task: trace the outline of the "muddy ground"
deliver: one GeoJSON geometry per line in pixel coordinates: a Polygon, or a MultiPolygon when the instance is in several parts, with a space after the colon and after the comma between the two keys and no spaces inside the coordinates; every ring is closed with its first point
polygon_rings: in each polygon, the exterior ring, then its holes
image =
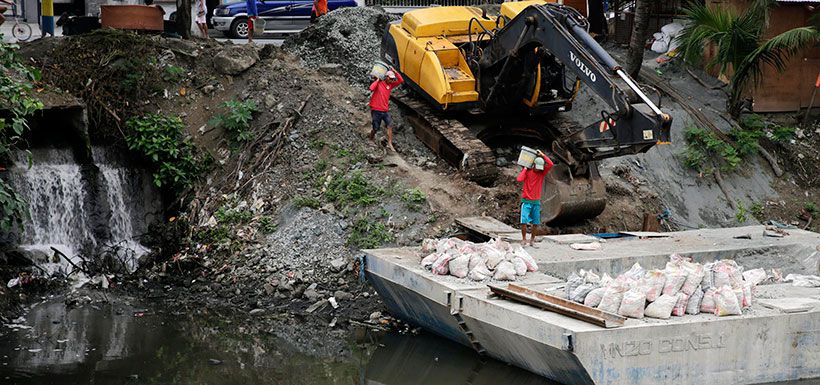
{"type": "MultiPolygon", "coordinates": [[[[284,48],[238,46],[202,40],[184,41],[106,31],[84,36],[41,40],[22,46],[21,55],[45,72],[42,88],[56,88],[86,102],[93,142],[122,147],[124,121],[149,111],[180,116],[202,156],[212,166],[183,200],[170,202],[165,219],[146,240],[158,252],[133,276],[115,276],[113,289],[140,296],[180,309],[238,315],[260,330],[272,330],[324,355],[344,348],[335,341],[351,326],[384,309],[373,289],[359,282],[357,260],[362,248],[395,245],[416,245],[424,238],[457,234],[453,219],[463,215],[492,215],[514,226],[517,221],[518,193],[515,165],[503,166],[501,176],[494,187],[482,187],[465,180],[418,141],[395,107],[397,153],[385,151],[381,135],[375,144],[365,138],[371,126],[367,109],[366,70],[377,57],[379,32],[390,17],[371,8],[336,11],[285,43],[284,48]],[[226,112],[226,101],[253,101],[257,107],[249,128],[251,139],[241,144],[231,143],[223,129],[212,122],[215,115],[226,112]]],[[[645,214],[671,213],[666,229],[737,225],[736,214],[711,178],[688,169],[682,164],[683,128],[690,124],[686,112],[666,97],[661,105],[674,116],[673,145],[654,148],[646,154],[605,161],[602,165],[609,201],[604,214],[592,220],[550,229],[555,233],[639,230],[645,214]]],[[[725,176],[731,195],[751,206],[755,201],[765,204],[762,218],[805,226],[806,203],[817,203],[817,167],[820,132],[807,128],[793,143],[767,143],[787,172],[783,178],[774,177],[766,163],[754,156],[735,172],[725,176]]],[[[722,109],[723,93],[704,90],[685,73],[670,67],[661,71],[665,79],[688,94],[699,109],[722,109]]],[[[570,116],[587,124],[605,105],[583,89],[570,116]]],[[[14,298],[17,304],[25,286],[0,293],[0,300],[14,298]]],[[[4,280],[17,273],[11,269],[3,275],[4,280]]],[[[819,220],[808,228],[820,230],[819,220]]],[[[390,321],[373,317],[376,324],[390,321]]]]}

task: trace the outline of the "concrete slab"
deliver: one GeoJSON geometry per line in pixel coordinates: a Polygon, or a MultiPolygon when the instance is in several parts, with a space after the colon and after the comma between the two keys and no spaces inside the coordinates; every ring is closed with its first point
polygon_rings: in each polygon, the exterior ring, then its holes
{"type": "Polygon", "coordinates": [[[619,233],[632,236],[643,238],[663,238],[670,237],[669,233],[654,232],[644,231],[623,231],[619,233]]]}
{"type": "Polygon", "coordinates": [[[785,313],[790,313],[805,312],[820,307],[820,300],[802,297],[784,297],[786,298],[770,299],[762,299],[758,301],[762,306],[774,309],[779,310],[785,313]]]}
{"type": "Polygon", "coordinates": [[[495,218],[487,216],[478,216],[474,217],[467,217],[455,219],[457,224],[477,233],[491,238],[512,239],[519,239],[520,235],[520,230],[510,226],[502,222],[495,218]]]}
{"type": "Polygon", "coordinates": [[[603,241],[598,238],[591,236],[583,234],[565,234],[561,235],[553,235],[543,236],[542,239],[553,243],[560,244],[585,243],[600,242],[603,241]]]}

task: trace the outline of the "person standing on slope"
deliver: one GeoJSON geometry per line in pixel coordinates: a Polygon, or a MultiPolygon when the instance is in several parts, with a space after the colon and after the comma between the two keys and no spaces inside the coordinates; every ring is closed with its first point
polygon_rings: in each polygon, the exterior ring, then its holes
{"type": "Polygon", "coordinates": [[[393,68],[386,72],[384,80],[376,78],[369,88],[372,93],[369,105],[371,109],[372,123],[372,129],[369,136],[370,141],[375,141],[375,134],[380,128],[383,121],[385,125],[387,134],[387,146],[391,151],[395,151],[392,142],[393,135],[392,126],[392,120],[389,113],[389,101],[391,90],[404,82],[400,73],[393,68]]]}
{"type": "Polygon", "coordinates": [[[545,154],[539,150],[536,157],[533,168],[523,167],[516,180],[523,183],[521,202],[521,214],[520,219],[523,244],[527,244],[526,233],[530,225],[532,234],[529,242],[529,246],[533,246],[536,235],[537,226],[540,225],[540,214],[541,196],[543,181],[546,175],[554,165],[552,161],[545,154]]]}

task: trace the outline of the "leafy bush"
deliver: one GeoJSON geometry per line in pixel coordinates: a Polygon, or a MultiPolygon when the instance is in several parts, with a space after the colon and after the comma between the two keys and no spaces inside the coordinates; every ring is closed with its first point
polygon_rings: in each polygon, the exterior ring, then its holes
{"type": "Polygon", "coordinates": [[[736,219],[738,223],[745,223],[748,219],[748,212],[745,206],[741,201],[737,201],[737,207],[735,215],[735,219],[736,219]]]}
{"type": "Polygon", "coordinates": [[[178,66],[172,65],[168,65],[170,66],[165,67],[162,75],[162,79],[167,82],[172,83],[178,83],[184,78],[186,71],[184,68],[178,66]]]}
{"type": "Polygon", "coordinates": [[[422,191],[417,188],[412,188],[404,191],[401,196],[401,200],[407,204],[408,208],[414,211],[418,211],[421,209],[421,205],[426,201],[426,195],[422,191]]]}
{"type": "Polygon", "coordinates": [[[764,135],[763,131],[750,129],[732,129],[729,134],[735,141],[737,153],[742,157],[753,155],[758,152],[759,141],[764,135]]]}
{"type": "Polygon", "coordinates": [[[762,204],[758,202],[756,202],[751,205],[750,210],[751,213],[754,218],[760,222],[764,221],[764,208],[762,204]]]}
{"type": "Polygon", "coordinates": [[[313,197],[305,196],[299,196],[292,199],[295,206],[299,208],[306,207],[313,209],[317,209],[321,206],[321,202],[317,199],[313,197]]]}
{"type": "Polygon", "coordinates": [[[230,143],[235,146],[246,142],[253,138],[250,129],[250,124],[254,113],[258,111],[258,107],[253,100],[239,101],[232,100],[225,102],[222,106],[228,110],[223,114],[218,114],[211,120],[211,124],[224,130],[230,143]]]}
{"type": "Polygon", "coordinates": [[[795,137],[796,133],[796,127],[790,127],[776,126],[772,132],[772,139],[779,142],[787,142],[791,140],[795,137]]]}
{"type": "Polygon", "coordinates": [[[244,223],[248,222],[253,218],[253,214],[250,210],[244,209],[239,209],[222,206],[217,210],[214,214],[215,219],[221,224],[231,224],[244,223]]]}
{"type": "Polygon", "coordinates": [[[807,202],[804,206],[804,209],[813,217],[815,217],[819,214],[818,209],[815,203],[811,202],[807,202]]]}
{"type": "Polygon", "coordinates": [[[362,249],[379,247],[388,242],[391,242],[394,238],[383,223],[371,221],[367,218],[359,218],[354,223],[352,227],[352,231],[348,239],[348,245],[362,249]]]}
{"type": "Polygon", "coordinates": [[[273,233],[277,230],[277,226],[273,218],[269,216],[264,216],[259,219],[258,226],[259,229],[262,233],[267,234],[273,233]]]}
{"type": "Polygon", "coordinates": [[[757,139],[759,134],[750,132],[738,132],[737,135],[742,139],[736,147],[724,141],[714,133],[705,129],[694,127],[690,127],[685,130],[684,136],[687,142],[687,148],[684,154],[684,164],[688,167],[696,170],[700,172],[707,171],[706,162],[710,159],[718,159],[722,169],[726,171],[731,171],[735,170],[745,156],[749,155],[757,149],[757,139]]]}
{"type": "Polygon", "coordinates": [[[333,177],[328,185],[325,196],[329,201],[342,206],[350,205],[361,206],[367,206],[376,202],[378,197],[384,194],[382,189],[372,184],[365,178],[361,172],[357,171],[348,176],[338,174],[333,177]]]}
{"type": "Polygon", "coordinates": [[[128,131],[127,141],[129,149],[140,152],[154,164],[153,181],[157,187],[171,187],[180,191],[190,186],[196,178],[199,170],[194,154],[194,145],[182,136],[184,125],[179,117],[154,114],[148,114],[130,119],[125,123],[128,131]]]}
{"type": "MultiPolygon", "coordinates": [[[[25,144],[22,136],[30,129],[25,118],[43,107],[42,102],[31,96],[33,83],[39,81],[41,77],[39,71],[24,64],[19,58],[16,51],[18,46],[2,42],[2,34],[0,34],[0,67],[4,68],[0,72],[0,107],[8,113],[0,117],[0,160],[11,157],[13,151],[25,144]]],[[[28,215],[25,201],[2,180],[0,182],[0,230],[7,231],[16,226],[22,226],[22,220],[28,215]]]]}

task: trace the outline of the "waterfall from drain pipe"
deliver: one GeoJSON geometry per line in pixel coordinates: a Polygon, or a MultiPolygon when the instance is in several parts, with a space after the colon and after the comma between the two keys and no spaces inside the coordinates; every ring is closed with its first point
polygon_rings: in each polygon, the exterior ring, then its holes
{"type": "Polygon", "coordinates": [[[14,166],[9,171],[9,182],[28,204],[29,214],[18,237],[18,242],[22,249],[30,251],[36,263],[50,274],[57,271],[68,272],[71,268],[70,264],[62,258],[55,258],[52,247],[61,251],[75,263],[79,263],[81,254],[85,259],[93,258],[104,249],[116,245],[120,250],[117,257],[130,272],[136,268],[138,258],[148,250],[139,243],[138,237],[146,232],[148,223],[159,214],[160,206],[152,187],[150,177],[144,170],[127,166],[119,153],[112,149],[101,147],[93,147],[94,165],[83,166],[76,163],[69,148],[53,148],[32,150],[32,165],[28,167],[26,153],[19,153],[14,166]]]}

